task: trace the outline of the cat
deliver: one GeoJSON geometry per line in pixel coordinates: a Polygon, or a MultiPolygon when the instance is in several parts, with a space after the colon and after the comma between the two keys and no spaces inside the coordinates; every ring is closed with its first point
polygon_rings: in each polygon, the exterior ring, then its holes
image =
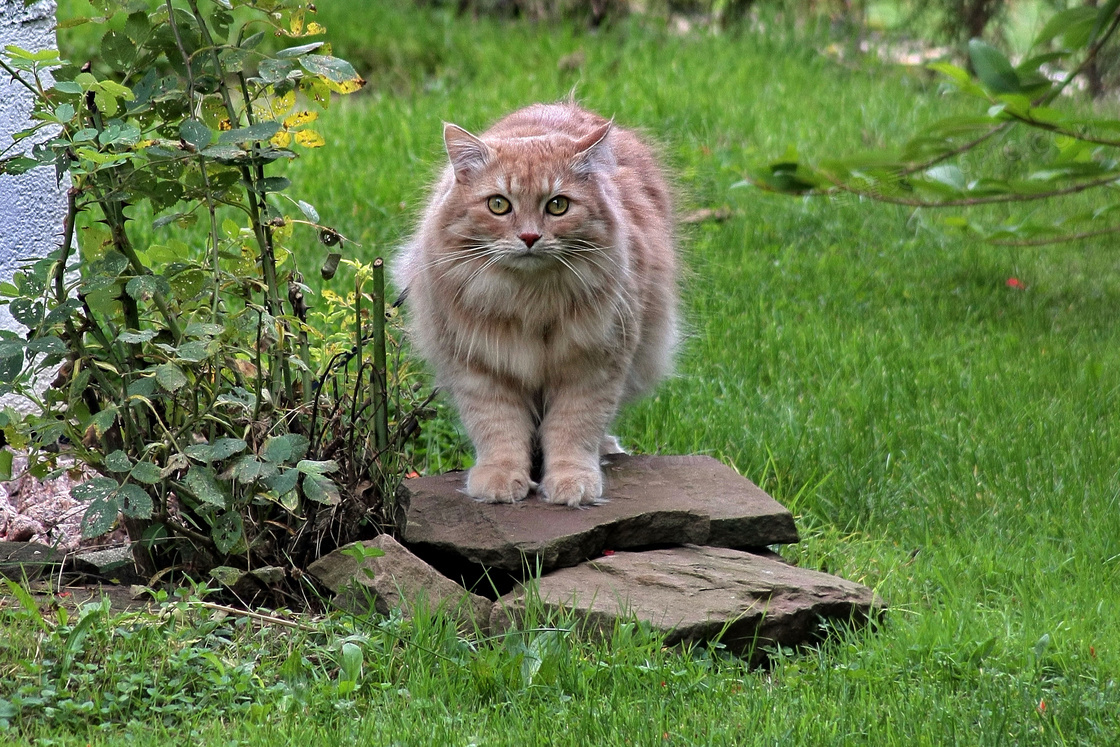
{"type": "Polygon", "coordinates": [[[430,195],[417,229],[392,265],[393,280],[407,296],[410,335],[417,351],[434,367],[439,384],[449,390],[477,455],[466,479],[466,493],[480,502],[517,503],[535,488],[544,501],[576,507],[600,502],[603,492],[600,455],[623,451],[607,430],[621,404],[648,392],[669,370],[678,335],[678,301],[674,211],[669,186],[653,151],[638,135],[572,103],[535,104],[507,115],[478,137],[453,124],[444,124],[443,138],[449,162],[430,195]],[[543,474],[534,482],[534,454],[543,459],[543,474]]]}

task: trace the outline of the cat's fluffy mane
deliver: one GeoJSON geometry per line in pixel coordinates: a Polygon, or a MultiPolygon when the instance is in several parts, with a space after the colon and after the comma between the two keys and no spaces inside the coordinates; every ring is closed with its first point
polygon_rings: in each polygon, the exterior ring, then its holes
{"type": "Polygon", "coordinates": [[[571,103],[533,106],[514,112],[477,137],[452,124],[443,133],[450,162],[434,187],[416,232],[392,266],[397,288],[407,289],[411,336],[419,353],[434,365],[439,382],[450,390],[479,456],[468,480],[468,494],[491,502],[519,500],[528,492],[530,451],[544,450],[543,498],[572,505],[597,501],[602,489],[597,460],[601,441],[620,403],[646,392],[668,371],[677,334],[676,265],[672,200],[660,168],[649,147],[633,133],[571,103]]]}

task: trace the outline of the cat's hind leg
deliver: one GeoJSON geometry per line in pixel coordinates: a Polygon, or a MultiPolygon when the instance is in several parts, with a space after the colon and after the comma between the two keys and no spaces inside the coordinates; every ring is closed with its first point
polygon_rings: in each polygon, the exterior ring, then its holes
{"type": "Polygon", "coordinates": [[[622,446],[616,436],[607,434],[602,437],[599,446],[599,452],[600,456],[605,456],[615,454],[629,454],[622,446]]]}

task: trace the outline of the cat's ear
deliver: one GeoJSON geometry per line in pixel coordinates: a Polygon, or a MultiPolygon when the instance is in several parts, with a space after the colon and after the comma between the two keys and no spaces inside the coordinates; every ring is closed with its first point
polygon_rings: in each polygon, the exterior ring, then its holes
{"type": "Polygon", "coordinates": [[[616,164],[614,154],[609,142],[609,135],[613,125],[613,119],[606,122],[576,142],[577,154],[575,161],[576,172],[587,174],[613,170],[616,164]]]}
{"type": "Polygon", "coordinates": [[[465,182],[471,174],[485,166],[491,158],[491,151],[487,145],[466,130],[456,125],[449,123],[444,124],[444,143],[458,182],[465,182]]]}

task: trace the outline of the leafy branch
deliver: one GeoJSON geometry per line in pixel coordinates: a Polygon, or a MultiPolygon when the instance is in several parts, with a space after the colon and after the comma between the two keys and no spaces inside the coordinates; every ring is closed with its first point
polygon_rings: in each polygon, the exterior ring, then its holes
{"type": "Polygon", "coordinates": [[[740,186],[748,184],[779,193],[802,195],[851,194],[887,203],[926,208],[965,207],[1050,200],[1090,191],[1101,197],[1102,206],[1044,225],[1026,221],[991,227],[960,219],[948,221],[1001,245],[1031,246],[1085,239],[1110,234],[1117,230],[1109,220],[1118,205],[1113,188],[1120,180],[1120,138],[1109,133],[1120,132],[1120,119],[1085,116],[1053,105],[1114,38],[1120,26],[1120,0],[1110,0],[1099,7],[1079,7],[1055,13],[1036,37],[1030,56],[1014,66],[1001,51],[976,38],[969,43],[969,57],[974,74],[944,61],[928,66],[945,77],[946,84],[984,105],[981,114],[947,117],[932,123],[896,151],[882,151],[808,164],[792,150],[779,160],[750,170],[740,186]],[[961,160],[968,155],[999,144],[1010,145],[1023,132],[1034,132],[1036,146],[1025,171],[1018,167],[1005,176],[972,172],[961,160]]]}

